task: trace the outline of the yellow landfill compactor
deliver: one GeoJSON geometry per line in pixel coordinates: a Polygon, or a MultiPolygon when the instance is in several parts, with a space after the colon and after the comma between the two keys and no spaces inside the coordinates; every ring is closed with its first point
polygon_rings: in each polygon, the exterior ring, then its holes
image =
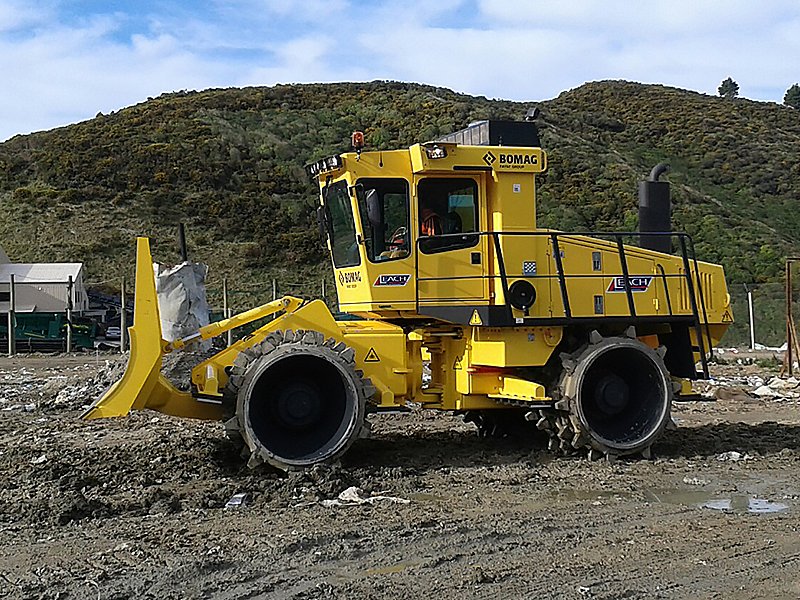
{"type": "Polygon", "coordinates": [[[149,243],[145,237],[138,240],[134,325],[130,329],[131,352],[125,375],[85,413],[86,418],[124,416],[134,407],[192,418],[224,420],[227,432],[242,444],[252,466],[268,463],[285,470],[336,460],[368,429],[367,413],[406,410],[411,404],[464,414],[486,435],[501,432],[514,421],[528,419],[550,436],[550,449],[585,453],[592,458],[650,454],[650,448],[671,421],[671,402],[692,398],[691,380],[708,376],[707,357],[733,319],[722,266],[696,261],[690,237],[680,233],[564,233],[537,227],[536,183],[548,165],[533,122],[483,121],[440,140],[391,151],[362,151],[364,134],[354,134],[354,151],[325,158],[307,167],[321,189],[317,218],[332,260],[341,314],[333,315],[323,301],[285,297],[200,329],[195,335],[170,343],[162,339],[149,243]],[[274,319],[192,369],[190,392],[179,391],[160,372],[163,355],[269,315],[274,319]],[[667,240],[667,253],[645,248],[653,240],[667,240]]]}

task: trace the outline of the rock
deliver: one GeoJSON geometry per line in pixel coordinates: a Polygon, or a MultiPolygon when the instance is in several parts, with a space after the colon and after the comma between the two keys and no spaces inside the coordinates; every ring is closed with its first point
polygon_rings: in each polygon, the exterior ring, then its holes
{"type": "Polygon", "coordinates": [[[780,394],[770,387],[765,385],[763,385],[753,390],[753,394],[759,397],[768,398],[773,398],[779,396],[780,394]]]}
{"type": "Polygon", "coordinates": [[[721,387],[713,388],[710,390],[710,396],[718,400],[727,401],[735,400],[740,401],[752,401],[753,397],[747,391],[740,387],[730,386],[732,387],[721,387]]]}

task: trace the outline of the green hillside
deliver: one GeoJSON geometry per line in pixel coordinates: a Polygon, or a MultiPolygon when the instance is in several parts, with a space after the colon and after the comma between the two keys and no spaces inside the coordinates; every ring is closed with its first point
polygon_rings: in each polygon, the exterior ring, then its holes
{"type": "MultiPolygon", "coordinates": [[[[75,125],[11,139],[0,145],[0,245],[17,261],[81,260],[87,263],[90,281],[107,281],[112,288],[123,274],[133,277],[134,236],[151,235],[158,260],[177,262],[176,223],[187,222],[191,258],[210,264],[212,287],[226,274],[234,290],[245,291],[236,301],[240,308],[271,294],[270,279],[306,284],[317,294],[319,279],[328,273],[327,260],[318,244],[312,216],[314,189],[302,168],[309,160],[347,149],[351,131],[361,128],[372,148],[394,148],[428,140],[483,118],[519,118],[531,104],[492,100],[414,84],[377,82],[362,84],[297,85],[170,94],[75,125]]],[[[784,256],[800,249],[800,111],[773,104],[723,99],[666,87],[620,82],[598,82],[569,91],[550,101],[540,102],[542,143],[550,155],[550,170],[540,183],[540,225],[567,230],[633,229],[636,225],[636,183],[659,161],[670,162],[675,227],[693,235],[701,258],[725,264],[730,283],[780,282],[784,256]]]]}

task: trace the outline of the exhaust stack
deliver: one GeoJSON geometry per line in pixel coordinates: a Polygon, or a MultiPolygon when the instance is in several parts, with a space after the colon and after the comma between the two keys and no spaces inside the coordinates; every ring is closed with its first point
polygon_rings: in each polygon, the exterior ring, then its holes
{"type": "Polygon", "coordinates": [[[664,235],[645,235],[649,233],[671,233],[671,215],[670,184],[665,181],[659,181],[659,177],[671,168],[667,163],[659,163],[652,170],[647,180],[639,182],[639,217],[640,247],[664,253],[672,253],[672,240],[670,236],[664,235]]]}

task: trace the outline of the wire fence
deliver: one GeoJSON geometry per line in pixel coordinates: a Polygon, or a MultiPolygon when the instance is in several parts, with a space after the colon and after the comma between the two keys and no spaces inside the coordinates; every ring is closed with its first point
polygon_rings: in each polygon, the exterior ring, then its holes
{"type": "Polygon", "coordinates": [[[729,289],[735,322],[729,327],[721,345],[732,347],[751,347],[751,319],[750,302],[752,302],[752,336],[755,344],[771,347],[780,347],[786,341],[786,310],[785,287],[783,283],[766,283],[762,284],[732,284],[729,289]]]}
{"type": "MultiPolygon", "coordinates": [[[[723,347],[749,347],[753,341],[757,346],[780,347],[786,342],[786,288],[783,282],[755,284],[730,284],[729,289],[734,316],[734,321],[722,341],[723,347]]],[[[300,281],[273,279],[263,282],[238,284],[234,281],[217,279],[208,282],[206,288],[212,319],[218,320],[229,314],[235,314],[286,295],[296,296],[307,300],[322,299],[333,312],[339,310],[335,286],[330,277],[321,277],[312,280],[300,281]]],[[[54,307],[51,312],[66,311],[69,304],[68,285],[50,282],[16,282],[18,307],[23,296],[22,292],[26,287],[35,285],[39,293],[48,293],[56,304],[63,303],[62,307],[54,307]]],[[[104,294],[104,300],[112,319],[120,320],[120,295],[104,294]]],[[[793,310],[795,321],[800,320],[800,306],[794,307],[800,300],[800,274],[793,277],[793,310]]],[[[120,288],[121,279],[98,282],[84,282],[85,289],[116,283],[120,288]]],[[[133,294],[126,294],[126,306],[128,314],[127,325],[132,325],[130,317],[133,307],[133,294]]],[[[0,281],[0,301],[0,305],[8,299],[8,284],[0,281]]],[[[106,317],[105,325],[119,325],[106,317]]],[[[6,311],[0,307],[0,312],[6,311]]]]}

